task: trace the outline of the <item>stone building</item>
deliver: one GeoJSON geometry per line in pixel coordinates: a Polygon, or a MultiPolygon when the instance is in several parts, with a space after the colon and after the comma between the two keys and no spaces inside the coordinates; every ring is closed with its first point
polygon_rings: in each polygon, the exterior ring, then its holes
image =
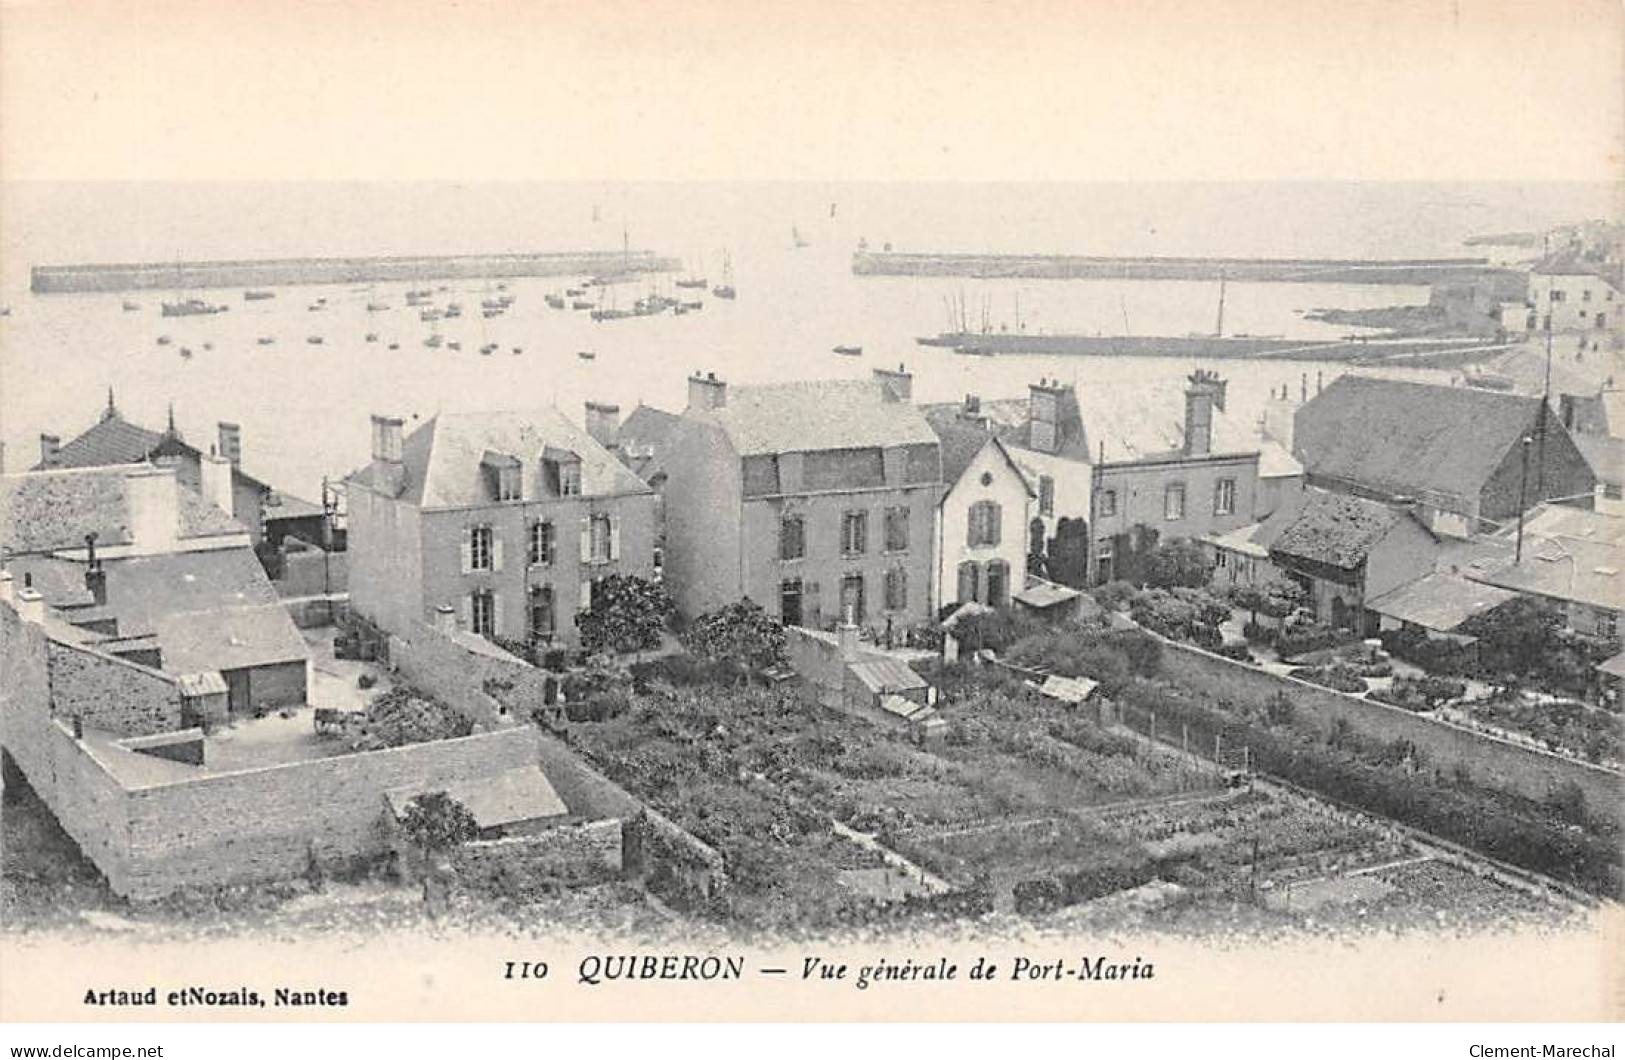
{"type": "Polygon", "coordinates": [[[789,625],[828,626],[843,616],[874,631],[917,625],[931,616],[934,517],[943,482],[938,438],[910,399],[910,376],[891,372],[887,379],[731,386],[712,375],[690,377],[688,403],[668,458],[666,576],[680,611],[693,616],[747,597],[789,625]]]}
{"type": "Polygon", "coordinates": [[[450,606],[463,629],[482,635],[571,647],[578,643],[575,613],[590,607],[593,582],[611,574],[653,576],[656,527],[655,493],[585,430],[569,422],[556,408],[522,411],[447,413],[434,417],[405,437],[401,419],[374,415],[372,462],[350,475],[348,505],[351,603],[356,612],[389,632],[405,632],[450,606]]]}
{"type": "Polygon", "coordinates": [[[1438,535],[1463,538],[1497,528],[1545,498],[1589,503],[1596,478],[1564,425],[1541,397],[1349,375],[1334,381],[1296,412],[1293,446],[1311,486],[1386,501],[1413,503],[1420,521],[1438,535]]]}
{"type": "Polygon", "coordinates": [[[996,607],[1007,605],[1025,586],[1031,507],[1037,495],[1002,442],[979,422],[939,408],[928,417],[941,442],[945,489],[937,512],[935,607],[974,602],[996,607]]]}
{"type": "Polygon", "coordinates": [[[1532,268],[1529,280],[1529,300],[1533,323],[1529,330],[1616,332],[1621,328],[1621,311],[1625,306],[1621,299],[1617,265],[1612,267],[1614,275],[1608,275],[1609,265],[1581,260],[1576,254],[1564,253],[1547,257],[1532,268]]]}

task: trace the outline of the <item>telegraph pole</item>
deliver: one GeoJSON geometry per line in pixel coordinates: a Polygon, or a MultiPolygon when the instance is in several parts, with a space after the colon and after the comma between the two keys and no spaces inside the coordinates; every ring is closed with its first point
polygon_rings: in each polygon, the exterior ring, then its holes
{"type": "Polygon", "coordinates": [[[1527,434],[1522,437],[1520,445],[1521,451],[1521,469],[1515,553],[1515,565],[1521,563],[1521,557],[1525,516],[1525,497],[1528,474],[1528,464],[1529,450],[1533,439],[1527,434]]]}

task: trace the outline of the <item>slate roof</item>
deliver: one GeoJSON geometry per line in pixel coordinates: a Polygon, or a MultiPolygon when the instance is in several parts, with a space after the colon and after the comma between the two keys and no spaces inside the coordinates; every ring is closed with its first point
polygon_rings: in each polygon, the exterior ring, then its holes
{"type": "Polygon", "coordinates": [[[631,470],[646,482],[651,482],[666,470],[666,461],[675,432],[682,418],[678,415],[641,403],[618,428],[614,451],[631,470]]]}
{"type": "Polygon", "coordinates": [[[937,437],[916,405],[899,400],[883,383],[873,380],[822,380],[727,387],[726,406],[699,413],[718,424],[739,456],[815,451],[937,444],[937,437]]]}
{"type": "MultiPolygon", "coordinates": [[[[125,480],[128,467],[114,466],[37,472],[0,477],[0,541],[12,554],[82,548],[86,533],[96,532],[99,546],[131,543],[125,480]]],[[[245,527],[195,493],[177,484],[177,535],[183,539],[246,533],[245,527]]]]}
{"type": "MultiPolygon", "coordinates": [[[[1124,463],[1151,460],[1183,459],[1185,394],[1180,386],[1133,383],[1092,383],[1084,387],[1064,389],[1061,398],[1059,456],[1086,462],[1124,463]]],[[[1030,398],[980,400],[980,411],[990,430],[1008,446],[1031,449],[1030,398]]],[[[1212,455],[1257,453],[1261,446],[1253,430],[1218,408],[1213,409],[1212,455]]],[[[962,403],[944,403],[924,407],[934,425],[962,416],[962,403]]]]}
{"type": "MultiPolygon", "coordinates": [[[[1625,519],[1560,505],[1542,505],[1525,518],[1522,563],[1488,561],[1468,567],[1468,575],[1478,581],[1517,591],[1619,612],[1625,605],[1625,519]]],[[[1515,533],[1515,528],[1500,535],[1504,539],[1515,533]]]]}
{"type": "MultiPolygon", "coordinates": [[[[179,433],[155,431],[127,421],[117,409],[109,407],[95,424],[59,448],[49,461],[36,464],[31,470],[42,470],[95,467],[145,462],[160,450],[183,453],[201,459],[202,451],[186,442],[179,433]]],[[[271,489],[263,481],[238,467],[233,467],[233,479],[263,490],[271,489]]]]}
{"type": "Polygon", "coordinates": [[[306,644],[280,602],[253,607],[240,607],[156,615],[153,619],[164,671],[189,674],[207,671],[222,671],[304,660],[308,656],[306,644]]]}
{"type": "Polygon", "coordinates": [[[494,775],[470,778],[430,788],[405,787],[388,790],[386,797],[396,817],[400,817],[411,800],[432,790],[442,790],[470,811],[479,829],[487,829],[528,821],[568,816],[569,811],[539,767],[530,766],[511,769],[494,775]]]}
{"type": "Polygon", "coordinates": [[[1618,438],[1602,435],[1574,433],[1571,437],[1597,479],[1601,482],[1618,484],[1625,480],[1625,438],[1618,438]]]}
{"type": "MultiPolygon", "coordinates": [[[[103,560],[107,604],[95,611],[117,618],[120,639],[157,632],[160,616],[197,612],[215,612],[277,604],[279,599],[252,549],[241,547],[103,560]]],[[[75,561],[51,560],[72,573],[82,587],[84,564],[75,561]]],[[[67,616],[79,620],[90,615],[86,612],[67,616]]]]}
{"type": "Polygon", "coordinates": [[[1029,495],[1036,495],[1033,486],[1010,455],[1003,442],[981,425],[955,415],[945,416],[939,410],[926,412],[927,420],[939,440],[944,483],[951,488],[965,472],[987,445],[995,446],[1002,458],[1020,478],[1029,495]]]}
{"type": "MultiPolygon", "coordinates": [[[[538,460],[547,448],[575,453],[581,463],[581,495],[589,497],[649,493],[649,487],[581,427],[568,420],[556,407],[523,410],[441,413],[403,439],[402,456],[405,475],[399,497],[423,508],[477,507],[492,503],[482,475],[481,462],[487,450],[517,457],[524,465],[525,497],[532,497],[538,460]]],[[[350,480],[368,488],[381,489],[385,484],[375,482],[376,466],[368,465],[351,474],[350,480]]]]}
{"type": "Polygon", "coordinates": [[[1296,412],[1293,447],[1309,475],[1349,481],[1394,494],[1477,497],[1505,456],[1534,425],[1541,405],[1541,398],[1466,387],[1453,387],[1347,375],[1336,380],[1296,412]]]}
{"type": "Polygon", "coordinates": [[[1316,491],[1307,498],[1303,507],[1281,532],[1270,548],[1270,553],[1327,564],[1340,569],[1351,570],[1363,562],[1370,550],[1400,521],[1410,517],[1405,513],[1384,503],[1364,498],[1316,491]]]}
{"type": "Polygon", "coordinates": [[[1401,586],[1367,602],[1366,606],[1379,614],[1438,632],[1451,632],[1468,619],[1515,597],[1516,593],[1476,582],[1452,573],[1436,572],[1401,586]]]}

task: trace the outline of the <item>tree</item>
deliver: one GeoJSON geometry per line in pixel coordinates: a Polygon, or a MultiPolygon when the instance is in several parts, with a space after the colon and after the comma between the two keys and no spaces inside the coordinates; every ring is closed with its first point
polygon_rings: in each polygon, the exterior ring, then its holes
{"type": "Polygon", "coordinates": [[[477,821],[466,807],[443,790],[418,795],[407,804],[401,816],[401,828],[408,841],[421,852],[423,863],[423,901],[435,913],[445,897],[447,870],[436,857],[478,835],[477,821]]]}
{"type": "Polygon", "coordinates": [[[594,583],[590,608],[576,617],[583,648],[587,651],[636,652],[658,647],[661,633],[674,612],[674,606],[668,591],[659,583],[635,576],[614,574],[594,583]]]}
{"type": "Polygon", "coordinates": [[[1046,575],[1047,559],[1045,552],[1045,529],[1042,519],[1034,516],[1029,525],[1027,559],[1027,573],[1042,577],[1046,575]]]}
{"type": "Polygon", "coordinates": [[[1063,516],[1058,521],[1055,534],[1049,541],[1046,560],[1046,577],[1058,583],[1074,588],[1085,588],[1088,583],[1089,543],[1088,521],[1063,516]]]}
{"type": "Polygon", "coordinates": [[[1151,547],[1140,554],[1138,568],[1141,581],[1148,587],[1169,589],[1177,587],[1198,588],[1207,585],[1211,577],[1213,564],[1200,544],[1190,539],[1178,538],[1151,547]]]}
{"type": "Polygon", "coordinates": [[[1558,644],[1560,631],[1566,620],[1555,606],[1533,597],[1519,596],[1470,618],[1460,626],[1462,632],[1478,638],[1479,659],[1495,671],[1523,677],[1539,673],[1558,644]]]}
{"type": "Polygon", "coordinates": [[[742,676],[752,670],[773,665],[783,660],[785,645],[784,626],[749,599],[742,600],[698,617],[689,626],[684,635],[684,645],[693,654],[709,662],[736,668],[742,676]]]}

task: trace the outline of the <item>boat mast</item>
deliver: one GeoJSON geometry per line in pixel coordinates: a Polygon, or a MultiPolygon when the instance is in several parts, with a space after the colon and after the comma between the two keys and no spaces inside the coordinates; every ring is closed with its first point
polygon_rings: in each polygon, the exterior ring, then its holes
{"type": "Polygon", "coordinates": [[[1215,336],[1222,338],[1223,332],[1226,280],[1225,272],[1221,270],[1220,276],[1219,295],[1215,336]]]}

